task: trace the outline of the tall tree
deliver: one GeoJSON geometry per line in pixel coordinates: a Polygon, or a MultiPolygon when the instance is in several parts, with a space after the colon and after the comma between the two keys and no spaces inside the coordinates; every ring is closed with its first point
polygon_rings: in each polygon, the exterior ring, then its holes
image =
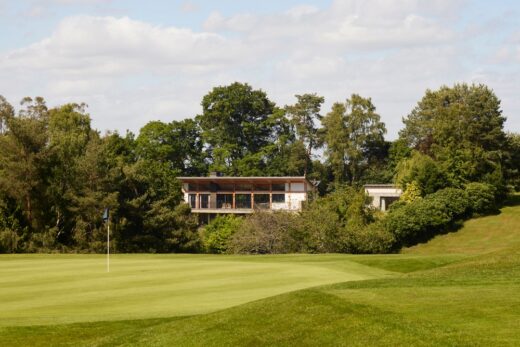
{"type": "Polygon", "coordinates": [[[23,107],[16,117],[14,110],[3,98],[2,103],[2,116],[4,136],[0,137],[0,188],[6,195],[19,203],[26,219],[23,224],[35,230],[43,226],[41,218],[43,214],[38,209],[46,203],[42,193],[44,189],[43,182],[44,175],[41,171],[47,156],[46,146],[48,142],[47,130],[48,124],[48,111],[44,99],[37,96],[34,100],[30,98],[24,98],[21,103],[23,107]]]}
{"type": "Polygon", "coordinates": [[[185,175],[199,175],[204,174],[207,170],[207,166],[205,162],[205,153],[198,124],[192,119],[187,119],[182,121],[174,121],[170,123],[165,123],[158,121],[152,121],[147,124],[141,129],[136,141],[136,149],[138,156],[144,159],[158,161],[169,164],[171,168],[177,170],[185,175]]]}
{"type": "Polygon", "coordinates": [[[312,160],[312,151],[320,146],[320,139],[316,123],[322,119],[320,112],[321,106],[324,102],[324,98],[315,94],[305,94],[301,95],[296,95],[297,101],[294,105],[286,106],[286,110],[290,118],[296,129],[299,140],[303,142],[306,147],[306,155],[307,153],[306,165],[304,175],[308,173],[309,166],[312,160]]]}
{"type": "Polygon", "coordinates": [[[322,121],[323,126],[322,135],[327,146],[326,152],[328,161],[332,165],[336,183],[346,181],[352,184],[357,184],[370,163],[369,159],[377,153],[379,148],[385,146],[384,135],[386,131],[384,123],[380,119],[370,98],[365,98],[353,93],[350,98],[343,104],[339,103],[334,104],[331,112],[326,115],[322,121]]]}
{"type": "Polygon", "coordinates": [[[505,120],[500,107],[500,101],[491,89],[484,85],[477,85],[457,84],[452,87],[444,86],[435,91],[427,90],[425,95],[408,116],[403,119],[405,127],[400,133],[401,138],[405,139],[410,146],[442,163],[444,168],[453,184],[460,185],[468,181],[479,181],[488,179],[496,170],[501,171],[503,152],[506,141],[503,127],[505,120]]]}
{"type": "Polygon", "coordinates": [[[269,120],[275,109],[275,104],[267,98],[266,93],[261,90],[255,90],[247,84],[236,82],[230,85],[217,87],[203,97],[202,103],[203,113],[196,117],[202,130],[202,139],[208,146],[212,161],[209,169],[230,174],[238,174],[237,162],[248,155],[257,153],[265,146],[270,143],[272,131],[269,120]]]}

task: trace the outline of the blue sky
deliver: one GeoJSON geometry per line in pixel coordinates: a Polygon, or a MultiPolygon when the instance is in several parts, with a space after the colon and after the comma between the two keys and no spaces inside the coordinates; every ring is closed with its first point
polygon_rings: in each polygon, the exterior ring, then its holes
{"type": "Polygon", "coordinates": [[[492,87],[502,102],[504,114],[508,117],[507,130],[520,132],[520,1],[423,0],[239,1],[195,1],[41,0],[0,1],[0,93],[15,105],[24,96],[43,95],[51,106],[69,102],[86,102],[95,127],[101,130],[136,131],[150,120],[167,121],[192,117],[200,111],[200,100],[213,86],[226,84],[238,80],[265,90],[270,98],[281,106],[294,102],[294,94],[315,92],[326,97],[323,113],[329,112],[332,102],[345,100],[352,92],[371,97],[388,129],[388,138],[395,138],[402,125],[401,118],[407,115],[428,88],[433,89],[458,82],[484,83],[492,87]]]}

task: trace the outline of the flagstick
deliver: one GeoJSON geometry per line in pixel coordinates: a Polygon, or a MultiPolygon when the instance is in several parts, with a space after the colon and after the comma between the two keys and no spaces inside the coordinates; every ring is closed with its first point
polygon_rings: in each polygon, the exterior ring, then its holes
{"type": "Polygon", "coordinates": [[[110,270],[110,249],[110,224],[108,220],[107,232],[107,272],[111,271],[110,270]]]}

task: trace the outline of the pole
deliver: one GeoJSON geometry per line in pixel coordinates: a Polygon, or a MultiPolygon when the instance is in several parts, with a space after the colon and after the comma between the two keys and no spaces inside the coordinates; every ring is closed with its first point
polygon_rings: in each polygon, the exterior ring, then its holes
{"type": "Polygon", "coordinates": [[[111,271],[110,270],[110,224],[108,220],[107,227],[107,272],[111,271]]]}

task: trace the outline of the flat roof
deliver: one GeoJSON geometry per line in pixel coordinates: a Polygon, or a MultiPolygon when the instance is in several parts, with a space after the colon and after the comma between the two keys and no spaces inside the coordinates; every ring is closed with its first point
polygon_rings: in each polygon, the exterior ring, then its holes
{"type": "Polygon", "coordinates": [[[202,177],[176,177],[184,183],[209,182],[223,182],[221,183],[230,182],[246,182],[250,183],[255,182],[264,182],[268,183],[275,182],[292,182],[296,181],[301,182],[307,182],[310,186],[314,188],[314,184],[309,181],[305,176],[257,176],[245,177],[223,176],[206,176],[202,177]]]}
{"type": "Polygon", "coordinates": [[[217,181],[234,180],[246,181],[251,180],[279,180],[290,181],[294,180],[307,181],[310,183],[305,176],[257,176],[245,177],[223,176],[206,176],[202,177],[177,177],[179,180],[188,181],[213,180],[217,181]]]}
{"type": "Polygon", "coordinates": [[[397,185],[393,184],[365,184],[364,187],[367,188],[400,188],[397,185]]]}

